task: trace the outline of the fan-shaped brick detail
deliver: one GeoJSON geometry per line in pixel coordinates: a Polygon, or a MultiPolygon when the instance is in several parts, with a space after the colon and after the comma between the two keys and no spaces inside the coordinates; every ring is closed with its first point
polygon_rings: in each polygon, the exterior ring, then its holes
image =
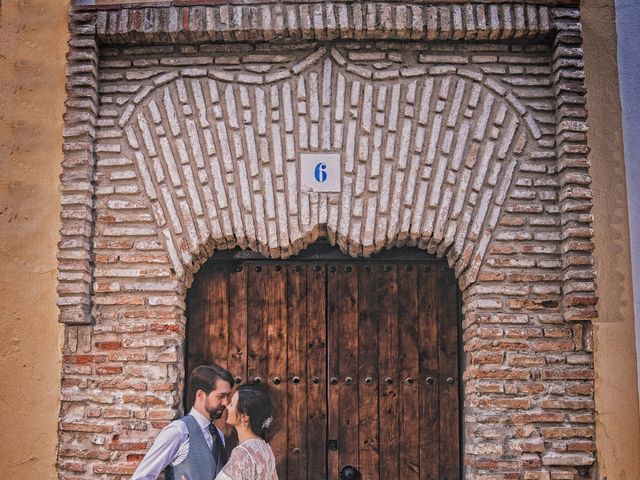
{"type": "Polygon", "coordinates": [[[325,227],[332,241],[353,255],[367,255],[391,246],[415,245],[448,259],[465,286],[474,281],[490,241],[518,163],[530,138],[540,138],[539,129],[526,109],[499,84],[470,69],[411,67],[372,70],[347,60],[338,50],[321,48],[299,61],[268,76],[193,68],[161,75],[133,98],[120,119],[135,159],[136,167],[176,272],[194,271],[213,249],[236,245],[261,251],[265,255],[286,257],[296,253],[325,227]],[[344,185],[340,194],[307,193],[299,190],[299,155],[304,152],[340,152],[344,185]]]}

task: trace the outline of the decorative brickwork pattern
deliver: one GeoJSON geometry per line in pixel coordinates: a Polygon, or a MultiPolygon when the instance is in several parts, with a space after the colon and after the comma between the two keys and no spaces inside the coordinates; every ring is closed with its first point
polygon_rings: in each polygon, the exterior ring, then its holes
{"type": "Polygon", "coordinates": [[[103,41],[111,43],[131,42],[162,43],[169,41],[268,41],[281,38],[312,40],[359,39],[456,40],[503,40],[544,37],[551,29],[548,6],[502,3],[450,5],[404,4],[374,2],[356,3],[318,2],[309,4],[281,3],[258,5],[221,5],[215,6],[124,9],[98,12],[96,23],[97,33],[103,41]]]}
{"type": "Polygon", "coordinates": [[[61,178],[62,190],[62,226],[58,257],[58,305],[60,309],[60,321],[66,323],[87,323],[91,322],[90,307],[90,298],[92,278],[91,247],[93,234],[94,160],[94,146],[98,108],[98,67],[97,63],[98,45],[93,24],[94,14],[76,14],[71,16],[67,76],[67,92],[63,149],[64,155],[61,178]]]}
{"type": "Polygon", "coordinates": [[[408,5],[375,3],[363,9],[362,24],[353,19],[359,4],[325,4],[125,9],[72,13],[63,173],[63,226],[60,247],[59,302],[66,331],[61,410],[59,467],[61,478],[119,478],[132,472],[157,431],[180,411],[183,376],[185,293],[200,265],[217,250],[240,245],[273,257],[291,256],[323,234],[352,255],[368,255],[388,246],[415,245],[450,261],[463,294],[465,478],[474,480],[499,478],[560,479],[592,478],[595,455],[591,319],[595,314],[584,93],[578,10],[549,6],[501,4],[408,5]],[[300,152],[340,152],[344,185],[340,194],[309,194],[298,191],[300,152]],[[506,11],[521,19],[522,42],[506,29],[506,11]],[[466,23],[482,10],[490,20],[486,24],[466,23]],[[242,43],[275,38],[296,42],[242,43]],[[218,29],[224,11],[231,16],[224,29],[218,29]],[[463,28],[455,31],[455,14],[460,11],[463,28]],[[340,24],[341,9],[347,9],[347,23],[340,24]]]}
{"type": "MultiPolygon", "coordinates": [[[[144,185],[175,270],[181,276],[184,264],[193,271],[212,251],[231,242],[263,252],[267,256],[286,257],[302,248],[320,225],[325,224],[331,239],[355,255],[366,255],[392,245],[419,244],[433,253],[446,254],[459,275],[468,267],[472,257],[476,265],[464,282],[473,282],[495,227],[517,162],[528,140],[522,131],[517,135],[520,122],[531,127],[533,137],[542,137],[533,115],[502,86],[475,70],[440,65],[396,68],[413,60],[398,52],[393,63],[385,52],[341,52],[320,48],[285,69],[279,65],[287,55],[243,55],[241,63],[251,69],[232,74],[222,68],[190,68],[159,74],[128,103],[118,124],[124,127],[144,185]],[[336,151],[344,154],[342,195],[308,195],[298,191],[298,162],[300,151],[336,151]],[[410,79],[390,86],[385,80],[410,79]],[[266,76],[250,72],[267,70],[266,76]],[[354,64],[345,57],[362,60],[354,64]]],[[[417,62],[441,62],[443,58],[464,61],[459,58],[420,54],[417,62]]],[[[221,55],[212,61],[236,63],[236,59],[221,55]]]]}

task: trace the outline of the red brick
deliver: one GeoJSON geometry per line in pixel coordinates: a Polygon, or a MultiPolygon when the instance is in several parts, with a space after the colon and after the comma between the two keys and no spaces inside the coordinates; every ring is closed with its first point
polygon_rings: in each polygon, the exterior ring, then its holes
{"type": "Polygon", "coordinates": [[[589,427],[554,427],[552,428],[542,428],[541,431],[542,434],[545,439],[551,439],[579,437],[583,437],[590,438],[594,436],[594,432],[593,428],[589,427]]]}
{"type": "Polygon", "coordinates": [[[161,429],[165,427],[165,426],[171,422],[168,421],[152,421],[151,424],[152,427],[156,429],[161,429]]]}
{"type": "Polygon", "coordinates": [[[176,319],[176,312],[172,310],[169,311],[149,308],[144,310],[130,310],[123,313],[124,318],[138,318],[161,319],[176,319]]]}
{"type": "Polygon", "coordinates": [[[473,352],[470,356],[471,362],[473,364],[501,364],[503,360],[503,353],[477,353],[473,352]]]}
{"type": "Polygon", "coordinates": [[[129,418],[131,415],[131,410],[126,408],[103,408],[103,418],[129,418]]]}
{"type": "Polygon", "coordinates": [[[526,283],[537,282],[551,282],[559,280],[559,274],[543,273],[530,273],[509,273],[507,276],[508,281],[515,282],[522,282],[526,283]]]}
{"type": "Polygon", "coordinates": [[[146,450],[147,448],[147,442],[113,442],[109,445],[109,449],[115,451],[125,451],[146,450]]]}
{"type": "Polygon", "coordinates": [[[82,473],[86,471],[86,464],[82,462],[61,462],[59,467],[63,470],[65,470],[77,473],[82,473]]]}
{"type": "Polygon", "coordinates": [[[113,375],[122,373],[123,369],[121,366],[100,366],[96,367],[96,374],[99,375],[113,375]]]}
{"type": "Polygon", "coordinates": [[[596,452],[596,445],[594,441],[584,440],[573,440],[566,443],[568,452],[569,451],[596,452]]]}
{"type": "Polygon", "coordinates": [[[526,224],[526,220],[524,217],[504,216],[500,221],[500,225],[509,226],[522,226],[526,224]]]}
{"type": "Polygon", "coordinates": [[[167,403],[158,397],[151,395],[143,395],[139,396],[135,395],[123,395],[122,399],[123,403],[133,403],[143,405],[164,405],[167,403]]]}
{"type": "Polygon", "coordinates": [[[133,240],[123,239],[112,240],[102,239],[96,239],[94,242],[94,247],[96,250],[105,249],[110,249],[127,250],[133,248],[133,240]]]}
{"type": "Polygon", "coordinates": [[[479,379],[494,379],[527,380],[530,376],[529,372],[525,370],[505,369],[482,369],[475,367],[469,367],[465,373],[465,377],[479,379]]]}
{"type": "Polygon", "coordinates": [[[572,423],[591,423],[595,422],[595,415],[592,413],[569,413],[567,416],[567,420],[572,423]]]}
{"type": "Polygon", "coordinates": [[[522,454],[523,467],[529,469],[534,468],[538,468],[542,466],[542,462],[539,456],[538,455],[524,454],[523,456],[522,454]]]}
{"type": "Polygon", "coordinates": [[[525,394],[534,395],[543,393],[546,389],[545,384],[536,383],[534,384],[526,384],[518,386],[517,391],[520,394],[525,394]]]}
{"type": "Polygon", "coordinates": [[[147,354],[144,352],[130,352],[120,351],[118,352],[114,352],[109,354],[108,359],[110,361],[135,362],[143,362],[147,360],[147,354]]]}
{"type": "Polygon", "coordinates": [[[150,390],[156,392],[169,392],[174,390],[175,388],[175,384],[173,383],[153,383],[149,385],[150,390]]]}
{"type": "Polygon", "coordinates": [[[594,404],[593,400],[562,399],[564,400],[544,400],[542,403],[542,407],[546,409],[556,409],[571,410],[592,409],[594,408],[594,404]]]}
{"type": "Polygon", "coordinates": [[[572,330],[568,327],[545,327],[543,330],[545,337],[554,338],[568,337],[572,335],[572,330]]]}
{"type": "Polygon", "coordinates": [[[63,431],[86,432],[99,433],[108,433],[112,431],[113,427],[109,425],[100,424],[100,425],[95,424],[83,423],[61,422],[60,425],[60,429],[63,431]]]}
{"type": "Polygon", "coordinates": [[[150,324],[149,329],[152,332],[178,332],[182,330],[182,328],[180,325],[171,323],[167,323],[165,324],[150,324]]]}
{"type": "Polygon", "coordinates": [[[86,386],[86,379],[74,378],[64,378],[61,383],[63,388],[78,387],[82,387],[86,386]]]}
{"type": "Polygon", "coordinates": [[[129,462],[133,462],[137,464],[141,462],[144,457],[144,454],[129,454],[126,456],[126,460],[129,462]]]}
{"type": "Polygon", "coordinates": [[[544,442],[540,439],[533,439],[529,440],[519,440],[510,442],[516,450],[521,452],[534,453],[539,453],[545,451],[544,442]]]}
{"type": "Polygon", "coordinates": [[[545,310],[549,309],[553,310],[558,308],[559,304],[558,300],[546,299],[537,299],[539,300],[531,299],[526,300],[514,299],[510,299],[506,301],[508,308],[519,310],[525,309],[528,310],[545,310]]]}
{"type": "Polygon", "coordinates": [[[475,340],[469,340],[464,348],[468,351],[478,350],[499,351],[525,351],[529,349],[529,345],[527,342],[505,339],[507,340],[483,340],[477,339],[475,340]]]}
{"type": "Polygon", "coordinates": [[[478,282],[493,282],[502,281],[505,279],[505,275],[503,272],[487,271],[481,271],[478,276],[478,282]]]}
{"type": "Polygon", "coordinates": [[[118,256],[122,262],[127,263],[167,263],[168,260],[165,254],[147,254],[143,255],[139,254],[122,254],[118,256]]]}
{"type": "Polygon", "coordinates": [[[529,413],[515,414],[509,417],[514,424],[521,425],[533,423],[557,423],[564,422],[565,418],[564,413],[555,413],[545,412],[533,413],[529,413]]]}
{"type": "Polygon", "coordinates": [[[504,336],[511,338],[534,338],[542,336],[542,329],[538,328],[528,327],[505,327],[504,332],[504,336]]]}
{"type": "Polygon", "coordinates": [[[107,381],[103,381],[96,384],[97,387],[104,390],[123,390],[132,389],[140,391],[142,390],[146,390],[147,384],[138,380],[111,380],[107,381]]]}
{"type": "Polygon", "coordinates": [[[565,295],[563,299],[563,304],[567,307],[596,305],[598,300],[596,296],[592,295],[565,295]]]}
{"type": "Polygon", "coordinates": [[[515,354],[507,357],[507,364],[517,367],[524,367],[541,366],[546,364],[546,357],[542,355],[519,355],[515,354]]]}
{"type": "Polygon", "coordinates": [[[575,380],[580,379],[587,380],[591,380],[595,378],[593,369],[583,370],[585,369],[575,369],[571,368],[563,369],[558,368],[551,370],[545,370],[541,372],[541,378],[547,380],[575,380]]]}
{"type": "Polygon", "coordinates": [[[549,472],[545,470],[546,471],[526,471],[524,474],[524,480],[550,480],[551,478],[549,472]]]}
{"type": "Polygon", "coordinates": [[[102,408],[100,407],[87,407],[85,410],[85,414],[86,418],[97,418],[101,417],[102,413],[102,408]]]}
{"type": "Polygon", "coordinates": [[[100,474],[130,475],[134,473],[137,467],[137,463],[132,465],[117,465],[101,464],[93,466],[93,473],[100,474]]]}
{"type": "Polygon", "coordinates": [[[102,450],[70,448],[64,448],[59,451],[59,456],[64,457],[87,459],[108,460],[110,457],[110,452],[102,450]]]}
{"type": "Polygon", "coordinates": [[[594,391],[594,387],[593,383],[576,383],[578,384],[567,385],[566,388],[567,393],[570,395],[588,396],[593,395],[594,391]]]}
{"type": "Polygon", "coordinates": [[[527,409],[531,407],[531,399],[527,398],[494,398],[486,399],[481,399],[471,401],[472,405],[482,408],[501,409],[527,409]]]}
{"type": "Polygon", "coordinates": [[[523,324],[529,322],[529,316],[526,314],[515,314],[495,313],[491,314],[485,313],[480,313],[476,315],[480,323],[503,323],[507,324],[511,323],[516,324],[523,324]]]}
{"type": "Polygon", "coordinates": [[[114,254],[96,254],[95,257],[95,261],[98,263],[113,263],[117,262],[118,258],[118,256],[114,254]]]}
{"type": "Polygon", "coordinates": [[[172,420],[176,418],[177,413],[175,410],[167,409],[160,410],[149,410],[149,414],[148,416],[150,420],[172,420]]]}
{"type": "Polygon", "coordinates": [[[107,360],[107,355],[101,355],[79,354],[67,354],[62,356],[65,363],[79,364],[86,364],[101,363],[107,360]]]}
{"type": "Polygon", "coordinates": [[[537,352],[571,352],[574,348],[574,344],[572,340],[550,340],[543,339],[539,340],[531,340],[528,348],[537,352]]]}
{"type": "Polygon", "coordinates": [[[90,365],[66,364],[68,365],[63,365],[63,373],[70,375],[90,375],[94,368],[90,365]]]}

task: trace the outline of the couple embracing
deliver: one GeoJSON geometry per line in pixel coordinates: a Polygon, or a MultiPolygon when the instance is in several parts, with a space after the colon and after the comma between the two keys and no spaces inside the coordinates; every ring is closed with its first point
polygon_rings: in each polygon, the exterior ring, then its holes
{"type": "Polygon", "coordinates": [[[161,431],[133,475],[132,480],[155,480],[164,469],[168,480],[278,480],[274,455],[266,441],[269,427],[272,420],[272,404],[267,390],[259,384],[241,384],[232,395],[233,377],[228,371],[217,365],[202,365],[192,371],[189,386],[191,397],[195,399],[193,407],[188,415],[172,422],[161,431]],[[221,417],[225,409],[227,410],[227,423],[236,429],[239,443],[227,459],[226,446],[223,433],[212,422],[221,417]]]}

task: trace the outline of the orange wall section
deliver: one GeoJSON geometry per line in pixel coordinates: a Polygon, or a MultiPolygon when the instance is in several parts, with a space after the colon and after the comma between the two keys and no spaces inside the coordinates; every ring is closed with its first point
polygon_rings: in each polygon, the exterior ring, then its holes
{"type": "Polygon", "coordinates": [[[640,422],[637,380],[631,262],[621,112],[616,53],[617,45],[614,0],[582,0],[583,42],[589,119],[588,143],[591,148],[590,157],[592,165],[590,172],[593,178],[595,253],[599,301],[598,306],[599,317],[594,322],[596,432],[600,480],[640,480],[640,422]]]}
{"type": "Polygon", "coordinates": [[[0,398],[0,470],[6,478],[27,479],[56,479],[55,467],[60,384],[62,326],[57,322],[56,291],[56,253],[59,236],[60,197],[58,189],[61,158],[62,132],[68,13],[68,0],[3,0],[0,9],[0,398]]]}

